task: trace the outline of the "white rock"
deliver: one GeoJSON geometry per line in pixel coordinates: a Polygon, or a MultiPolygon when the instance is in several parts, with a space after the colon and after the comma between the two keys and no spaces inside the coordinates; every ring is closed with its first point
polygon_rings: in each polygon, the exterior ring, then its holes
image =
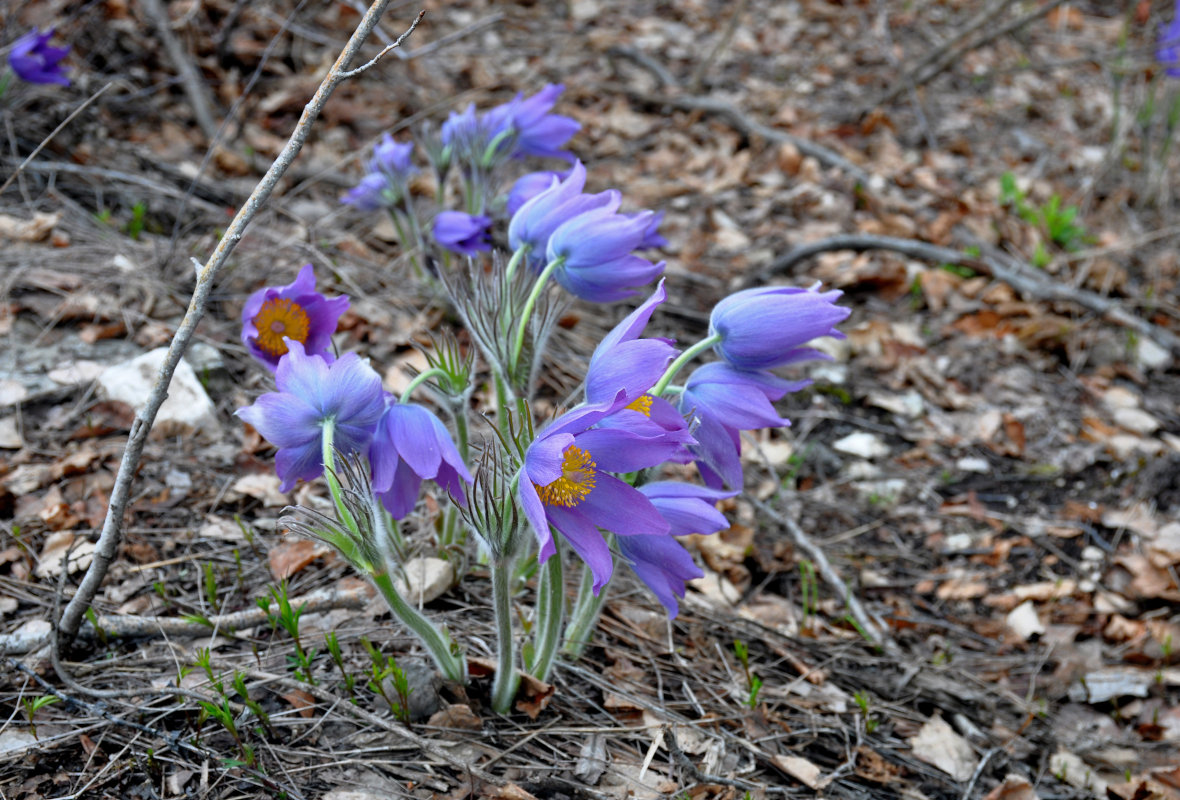
{"type": "Polygon", "coordinates": [[[1154,433],[1160,426],[1160,422],[1153,416],[1147,412],[1137,408],[1116,408],[1113,413],[1113,419],[1120,427],[1138,434],[1147,435],[1154,433]]]}
{"type": "Polygon", "coordinates": [[[1107,390],[1102,399],[1104,404],[1110,409],[1127,408],[1137,408],[1141,403],[1140,397],[1137,393],[1120,386],[1114,386],[1107,390]]]}
{"type": "Polygon", "coordinates": [[[974,544],[972,536],[967,533],[956,533],[947,537],[943,545],[943,552],[948,553],[954,553],[968,550],[972,548],[974,544]]]}
{"type": "Polygon", "coordinates": [[[415,605],[428,603],[440,596],[450,588],[454,580],[454,566],[452,562],[432,557],[412,558],[403,565],[404,581],[400,575],[396,583],[399,590],[409,603],[415,605]]]}
{"type": "Polygon", "coordinates": [[[844,437],[833,443],[833,447],[836,451],[866,459],[882,458],[890,453],[890,448],[876,435],[866,432],[857,432],[844,437]]]}
{"type": "Polygon", "coordinates": [[[1161,369],[1166,367],[1173,361],[1169,351],[1161,347],[1151,339],[1144,337],[1140,337],[1136,349],[1136,360],[1143,369],[1161,369]]]}
{"type": "Polygon", "coordinates": [[[17,426],[17,420],[15,416],[0,418],[0,449],[19,449],[23,447],[24,443],[17,426]]]}
{"type": "Polygon", "coordinates": [[[963,472],[971,472],[985,474],[991,471],[991,467],[989,463],[986,459],[979,457],[963,457],[956,462],[956,468],[963,472]]]}
{"type": "Polygon", "coordinates": [[[819,362],[811,366],[810,373],[812,379],[818,383],[825,383],[833,385],[841,385],[847,382],[848,374],[848,365],[830,362],[819,362]]]}
{"type": "Polygon", "coordinates": [[[1022,639],[1027,641],[1034,635],[1044,634],[1046,629],[1038,616],[1033,602],[1029,600],[1019,605],[1006,616],[1005,622],[1006,626],[1022,639]]]}
{"type": "MultiPolygon", "coordinates": [[[[220,435],[220,429],[213,404],[189,364],[182,359],[178,365],[168,390],[168,396],[161,407],[154,424],[152,434],[162,436],[202,434],[213,439],[220,435]]],[[[107,368],[98,377],[100,394],[106,398],[126,402],[137,410],[145,404],[153,383],[167,353],[167,348],[157,348],[134,359],[107,368]]]]}

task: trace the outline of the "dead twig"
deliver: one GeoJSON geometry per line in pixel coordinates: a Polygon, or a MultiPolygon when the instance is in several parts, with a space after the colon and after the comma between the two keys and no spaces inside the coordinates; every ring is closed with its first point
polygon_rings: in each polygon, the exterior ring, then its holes
{"type": "Polygon", "coordinates": [[[1046,15],[1066,0],[1052,0],[1046,5],[1042,6],[1003,25],[988,29],[981,35],[963,44],[965,40],[989,23],[994,23],[996,15],[1013,0],[999,0],[995,4],[982,12],[970,21],[963,31],[926,57],[913,69],[900,79],[886,92],[866,107],[865,111],[890,103],[907,90],[927,83],[969,52],[1005,36],[1046,15]]]}
{"type": "Polygon", "coordinates": [[[725,28],[705,57],[699,61],[692,73],[688,83],[688,91],[695,93],[700,92],[705,75],[718,57],[729,44],[736,31],[738,23],[748,4],[748,0],[738,0],[729,10],[730,15],[725,28]]]}
{"type": "Polygon", "coordinates": [[[212,105],[206,82],[198,72],[192,60],[171,29],[171,22],[168,12],[158,0],[142,0],[144,9],[153,21],[170,59],[180,78],[190,102],[198,126],[210,143],[215,142],[219,131],[212,110],[212,105]]]}
{"type": "Polygon", "coordinates": [[[971,257],[957,250],[915,240],[866,234],[844,234],[826,238],[795,247],[776,259],[742,284],[747,287],[763,284],[772,276],[788,271],[796,264],[821,253],[844,250],[859,252],[874,250],[887,250],[921,260],[965,266],[1004,282],[1029,299],[1072,303],[1102,316],[1110,321],[1134,331],[1180,356],[1180,337],[1168,330],[1135,316],[1116,301],[1095,293],[1041,277],[1030,267],[1001,251],[981,245],[983,257],[971,257]]]}
{"type": "MultiPolygon", "coordinates": [[[[67,606],[60,622],[60,631],[68,641],[77,635],[85,610],[90,606],[116,553],[120,541],[124,514],[130,495],[130,487],[152,424],[165,398],[174,371],[205,310],[213,283],[252,220],[268,199],[309,136],[312,124],[356,57],[363,42],[376,24],[389,0],[375,0],[304,110],[288,142],[231,223],[207,262],[200,268],[188,309],[173,338],[150,395],[134,420],[111,494],[108,510],[92,562],[76,593],[67,606]]],[[[395,45],[413,33],[424,14],[423,10],[395,45]]]]}
{"type": "Polygon", "coordinates": [[[751,502],[763,513],[779,524],[786,528],[795,546],[810,559],[833,591],[844,600],[849,613],[860,631],[874,645],[880,647],[890,656],[901,656],[901,651],[885,631],[884,625],[870,617],[849,585],[832,566],[822,548],[814,544],[793,518],[779,512],[760,500],[750,497],[751,502]]]}

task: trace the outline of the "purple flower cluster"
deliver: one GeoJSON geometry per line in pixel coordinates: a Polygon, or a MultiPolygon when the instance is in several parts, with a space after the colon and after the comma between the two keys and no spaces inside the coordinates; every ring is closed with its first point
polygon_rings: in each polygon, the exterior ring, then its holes
{"type": "Polygon", "coordinates": [[[510,102],[495,107],[482,114],[477,114],[472,103],[462,112],[453,112],[441,128],[441,141],[451,152],[451,159],[476,167],[487,167],[511,157],[554,157],[572,161],[572,155],[561,149],[580,128],[580,124],[568,117],[549,113],[564,90],[562,85],[550,84],[528,99],[520,93],[510,102]]]}
{"type": "Polygon", "coordinates": [[[323,447],[326,434],[337,451],[366,453],[372,466],[372,483],[383,504],[397,520],[412,512],[423,480],[434,480],[461,502],[464,494],[463,483],[473,481],[443,423],[424,407],[400,403],[382,389],[380,375],[353,352],[335,359],[328,347],[338,319],[349,304],[348,297],[328,299],[316,292],[311,264],[306,266],[292,285],[266,288],[251,296],[243,312],[243,340],[262,363],[274,370],[277,391],[263,394],[251,405],[236,412],[276,448],[275,465],[282,491],[290,491],[299,480],[309,481],[324,474],[323,447]],[[270,340],[277,335],[283,352],[275,353],[270,340]]]}
{"type": "Polygon", "coordinates": [[[392,208],[400,205],[407,193],[409,180],[417,170],[411,162],[413,143],[397,143],[387,132],[381,141],[374,149],[374,154],[367,164],[368,170],[358,185],[345,194],[341,201],[363,210],[374,210],[380,208],[392,208]]]}
{"type": "Polygon", "coordinates": [[[69,51],[69,47],[56,48],[49,45],[55,31],[51,29],[42,34],[35,28],[15,42],[8,56],[9,63],[14,73],[24,81],[41,84],[55,83],[64,86],[69,86],[70,82],[60,62],[65,58],[69,51]]]}
{"type": "Polygon", "coordinates": [[[481,251],[491,250],[491,240],[490,227],[493,221],[490,217],[482,215],[472,215],[457,211],[442,211],[436,216],[432,226],[432,235],[437,243],[448,250],[463,255],[472,256],[481,251]]]}
{"type": "Polygon", "coordinates": [[[526,191],[535,191],[514,213],[509,224],[509,245],[514,249],[527,248],[526,262],[536,271],[548,263],[559,262],[553,278],[571,294],[592,302],[611,302],[634,296],[637,288],[650,282],[663,273],[664,262],[655,263],[635,254],[635,250],[666,244],[657,230],[661,217],[649,210],[628,214],[618,213],[622,195],[614,190],[593,194],[584,193],[586,170],[580,162],[576,162],[564,180],[551,175],[548,187],[536,191],[542,180],[538,179],[527,185],[526,191]]]}

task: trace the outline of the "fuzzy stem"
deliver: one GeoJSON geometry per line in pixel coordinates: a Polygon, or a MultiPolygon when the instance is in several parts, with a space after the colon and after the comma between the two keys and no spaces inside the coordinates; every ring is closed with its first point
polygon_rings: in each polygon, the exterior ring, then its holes
{"type": "Polygon", "coordinates": [[[546,287],[549,278],[565,261],[564,257],[559,257],[548,263],[537,279],[522,311],[517,329],[509,366],[510,372],[514,374],[518,364],[530,318],[538,300],[546,287]]]}
{"type": "Polygon", "coordinates": [[[595,627],[606,597],[607,586],[602,587],[597,596],[593,594],[593,575],[589,567],[584,565],[577,601],[569,624],[566,628],[566,638],[562,653],[575,658],[580,656],[589,642],[591,634],[595,627]]]}
{"type": "Polygon", "coordinates": [[[687,349],[669,365],[665,372],[648,394],[659,397],[674,377],[689,361],[720,342],[722,338],[720,334],[714,334],[694,344],[687,349]]]}
{"type": "Polygon", "coordinates": [[[460,684],[465,684],[467,680],[467,671],[465,658],[461,653],[457,652],[449,635],[435,626],[400,596],[387,570],[371,574],[371,579],[386,601],[394,615],[414,633],[430,653],[436,665],[447,680],[460,684]]]}
{"type": "Polygon", "coordinates": [[[322,455],[324,474],[327,483],[340,521],[355,535],[361,535],[359,527],[355,519],[343,501],[342,489],[335,471],[335,451],[333,447],[335,423],[334,418],[329,418],[324,421],[322,428],[322,455]]]}
{"type": "Polygon", "coordinates": [[[409,398],[412,392],[428,380],[437,377],[449,378],[448,373],[440,367],[433,367],[415,376],[402,392],[399,403],[409,403],[409,398]]]}
{"type": "Polygon", "coordinates": [[[516,250],[513,254],[505,268],[504,281],[510,283],[514,276],[516,271],[530,249],[527,243],[516,250]]]}
{"type": "Polygon", "coordinates": [[[511,601],[511,579],[513,570],[512,557],[494,560],[491,566],[493,604],[497,635],[497,668],[492,689],[492,709],[500,714],[507,714],[511,709],[519,681],[519,676],[516,670],[511,601]]]}
{"type": "Polygon", "coordinates": [[[547,680],[561,639],[561,630],[564,614],[564,581],[560,553],[556,553],[541,566],[535,624],[537,629],[535,637],[531,662],[528,666],[528,672],[541,680],[547,680]]]}

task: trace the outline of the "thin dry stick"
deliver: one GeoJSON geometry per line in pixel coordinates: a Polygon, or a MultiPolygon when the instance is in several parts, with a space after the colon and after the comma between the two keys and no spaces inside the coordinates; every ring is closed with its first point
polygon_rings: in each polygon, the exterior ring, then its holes
{"type": "MultiPolygon", "coordinates": [[[[312,124],[339,83],[358,71],[347,72],[366,38],[376,24],[389,0],[375,0],[303,112],[287,144],[233,220],[205,265],[200,269],[188,309],[174,336],[147,401],[134,420],[111,495],[108,510],[92,562],[78,590],[67,606],[60,623],[60,631],[67,641],[76,636],[86,609],[90,606],[115,555],[120,541],[124,514],[130,495],[130,487],[151,427],[164,400],[174,371],[203,314],[214,281],[251,221],[268,199],[309,135],[312,124]]],[[[413,33],[426,11],[422,10],[409,28],[392,46],[396,46],[413,33]]]]}
{"type": "Polygon", "coordinates": [[[944,53],[921,74],[915,74],[911,79],[900,82],[886,95],[889,99],[883,98],[870,106],[870,108],[878,106],[893,99],[908,87],[916,87],[929,81],[962,57],[964,53],[974,50],[1016,31],[1033,21],[1047,14],[1067,0],[1052,0],[1048,4],[1032,11],[1006,24],[990,30],[969,42],[963,47],[950,50],[944,53]]]}
{"type": "Polygon", "coordinates": [[[24,160],[10,176],[0,187],[0,195],[42,150],[47,146],[50,141],[87,107],[113,86],[115,82],[109,82],[92,95],[62,121],[24,160]]]}
{"type": "Polygon", "coordinates": [[[1180,337],[1170,331],[1131,314],[1120,303],[1098,294],[1041,277],[1030,267],[993,248],[985,248],[982,258],[971,257],[957,250],[915,240],[865,234],[846,234],[826,238],[795,247],[743,282],[746,287],[760,285],[773,275],[789,271],[795,264],[821,253],[844,250],[859,252],[874,250],[888,250],[914,258],[940,263],[950,263],[965,266],[986,274],[1011,286],[1027,298],[1045,301],[1069,302],[1096,313],[1121,326],[1129,328],[1180,356],[1180,337]]]}
{"type": "Polygon", "coordinates": [[[889,655],[898,655],[901,651],[886,632],[883,624],[871,618],[847,583],[832,566],[822,548],[815,544],[792,518],[775,510],[764,502],[751,498],[754,505],[763,513],[787,529],[796,547],[805,553],[834,592],[843,599],[850,614],[860,630],[873,644],[880,647],[889,655]]]}
{"type": "Polygon", "coordinates": [[[144,8],[153,21],[173,65],[178,72],[199,126],[208,141],[213,143],[216,139],[219,130],[212,111],[212,106],[206,84],[200,75],[183,47],[171,29],[171,20],[167,11],[158,0],[141,0],[144,8]]]}
{"type": "Polygon", "coordinates": [[[739,0],[730,8],[730,17],[724,30],[706,56],[699,61],[690,78],[688,84],[689,91],[696,93],[700,91],[705,75],[723,50],[727,47],[736,31],[737,26],[749,0],[739,0]]]}

